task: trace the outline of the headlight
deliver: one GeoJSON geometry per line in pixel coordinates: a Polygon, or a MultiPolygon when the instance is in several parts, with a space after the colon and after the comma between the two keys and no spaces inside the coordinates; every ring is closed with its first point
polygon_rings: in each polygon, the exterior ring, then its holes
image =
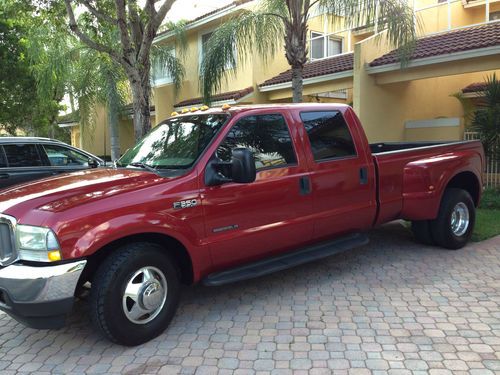
{"type": "Polygon", "coordinates": [[[20,259],[31,261],[50,262],[61,260],[60,246],[54,232],[48,228],[26,225],[16,225],[16,239],[17,247],[20,259]]]}

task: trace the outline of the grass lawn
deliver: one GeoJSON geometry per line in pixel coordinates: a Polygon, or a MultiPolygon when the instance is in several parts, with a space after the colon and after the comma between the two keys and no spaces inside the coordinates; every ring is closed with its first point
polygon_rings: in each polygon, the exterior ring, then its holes
{"type": "Polygon", "coordinates": [[[480,241],[500,234],[500,190],[489,189],[484,192],[481,202],[476,214],[476,222],[474,232],[472,238],[473,241],[480,241]]]}
{"type": "Polygon", "coordinates": [[[489,209],[479,208],[476,212],[476,220],[474,232],[472,236],[472,241],[481,241],[500,234],[500,209],[489,209]]]}

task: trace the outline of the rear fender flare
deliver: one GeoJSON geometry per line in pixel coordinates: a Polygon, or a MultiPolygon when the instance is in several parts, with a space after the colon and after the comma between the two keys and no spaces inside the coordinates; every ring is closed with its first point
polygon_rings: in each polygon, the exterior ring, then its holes
{"type": "Polygon", "coordinates": [[[462,151],[452,153],[410,162],[405,166],[403,174],[403,205],[401,217],[408,220],[423,220],[436,219],[438,212],[440,203],[445,190],[448,185],[453,178],[461,173],[466,172],[473,173],[480,184],[481,180],[481,158],[478,153],[470,151],[462,151]]]}

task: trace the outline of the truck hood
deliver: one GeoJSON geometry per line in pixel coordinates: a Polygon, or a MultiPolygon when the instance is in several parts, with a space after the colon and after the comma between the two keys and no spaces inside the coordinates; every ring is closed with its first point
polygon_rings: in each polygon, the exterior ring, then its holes
{"type": "Polygon", "coordinates": [[[0,192],[0,213],[4,213],[18,218],[28,211],[32,210],[57,212],[66,210],[83,204],[112,196],[164,181],[166,179],[153,173],[140,170],[120,169],[93,169],[65,174],[11,187],[0,192]]]}

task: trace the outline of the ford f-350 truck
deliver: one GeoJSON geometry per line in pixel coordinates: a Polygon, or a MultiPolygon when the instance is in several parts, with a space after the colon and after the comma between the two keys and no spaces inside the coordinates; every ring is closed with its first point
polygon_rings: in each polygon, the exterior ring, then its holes
{"type": "Polygon", "coordinates": [[[40,329],[61,327],[82,285],[91,286],[88,299],[92,321],[112,341],[126,345],[137,345],[158,336],[169,324],[178,303],[180,284],[201,283],[214,286],[260,276],[334,254],[367,243],[366,230],[396,219],[410,220],[417,241],[454,250],[463,247],[470,238],[482,189],[483,148],[480,142],[424,143],[368,143],[360,122],[350,106],[335,104],[299,104],[294,105],[263,105],[193,109],[180,114],[174,113],[119,159],[114,168],[80,171],[13,187],[0,193],[0,308],[22,323],[40,329]]]}

